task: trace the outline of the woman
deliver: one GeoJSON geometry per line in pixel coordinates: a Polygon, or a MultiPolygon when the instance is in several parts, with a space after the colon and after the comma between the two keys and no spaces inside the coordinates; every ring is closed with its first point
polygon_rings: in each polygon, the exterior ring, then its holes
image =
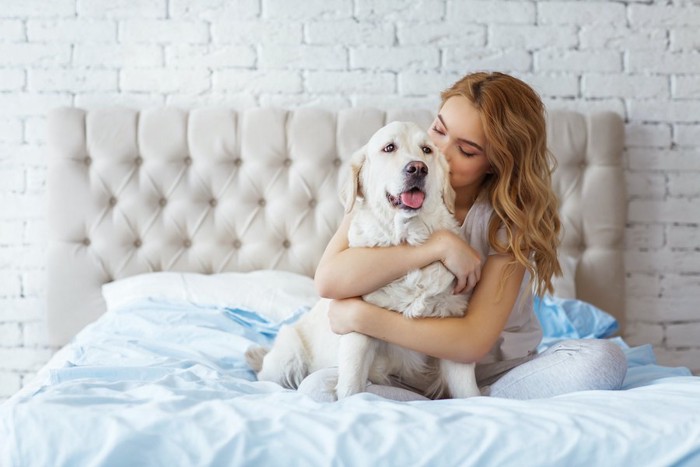
{"type": "MultiPolygon", "coordinates": [[[[329,312],[332,329],[337,333],[358,332],[436,357],[463,362],[477,362],[477,380],[484,395],[522,399],[545,397],[580,390],[620,388],[626,372],[626,360],[620,349],[607,341],[587,340],[561,342],[541,354],[535,354],[542,334],[533,310],[533,287],[538,295],[553,291],[551,277],[561,273],[557,258],[560,228],[556,199],[550,184],[551,159],[547,150],[544,106],[537,94],[524,82],[502,73],[475,73],[466,76],[442,93],[442,106],[428,133],[450,165],[450,182],[456,193],[455,216],[461,226],[461,236],[445,231],[435,232],[424,245],[377,248],[349,248],[347,236],[351,213],[345,217],[325,251],[314,278],[321,296],[334,299],[329,312]],[[473,290],[465,317],[407,320],[401,315],[364,302],[360,297],[412,271],[436,261],[441,261],[457,278],[455,294],[473,290]]],[[[332,400],[337,369],[325,369],[308,376],[298,389],[319,400],[332,400]]],[[[408,400],[425,398],[397,382],[393,387],[370,385],[368,391],[393,399],[408,400]]]]}

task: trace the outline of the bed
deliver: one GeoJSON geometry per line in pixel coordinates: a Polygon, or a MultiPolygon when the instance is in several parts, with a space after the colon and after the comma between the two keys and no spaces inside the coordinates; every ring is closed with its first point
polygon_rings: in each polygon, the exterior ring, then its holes
{"type": "Polygon", "coordinates": [[[411,120],[426,128],[434,115],[428,110],[323,109],[180,109],[169,107],[144,110],[58,108],[49,115],[47,317],[51,344],[62,347],[30,383],[0,407],[0,466],[255,465],[700,465],[700,379],[686,369],[657,366],[651,346],[629,347],[620,336],[625,324],[623,238],[627,210],[622,167],[623,123],[617,114],[552,111],[548,116],[549,146],[559,162],[553,183],[560,198],[565,237],[559,254],[565,275],[557,280],[555,296],[538,298],[537,312],[545,333],[542,349],[563,338],[611,338],[627,354],[628,370],[622,391],[584,391],[546,399],[520,401],[483,397],[460,400],[394,402],[365,392],[335,403],[320,403],[271,383],[257,382],[242,355],[251,344],[271,345],[280,327],[297,319],[318,299],[310,277],[343,212],[337,195],[349,156],[388,120],[411,120]]]}

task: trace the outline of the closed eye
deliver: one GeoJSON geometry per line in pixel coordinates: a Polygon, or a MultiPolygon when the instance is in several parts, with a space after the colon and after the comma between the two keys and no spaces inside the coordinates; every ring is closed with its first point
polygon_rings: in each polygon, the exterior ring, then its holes
{"type": "Polygon", "coordinates": [[[466,151],[460,147],[459,146],[459,150],[461,154],[467,157],[473,157],[477,154],[475,153],[471,153],[466,151]]]}
{"type": "Polygon", "coordinates": [[[445,133],[439,129],[438,128],[437,126],[433,126],[432,129],[435,132],[441,135],[444,135],[445,133]]]}

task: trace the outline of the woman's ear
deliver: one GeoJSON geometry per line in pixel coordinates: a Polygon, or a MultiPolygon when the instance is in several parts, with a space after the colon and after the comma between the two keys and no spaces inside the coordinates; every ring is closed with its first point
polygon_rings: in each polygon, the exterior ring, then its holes
{"type": "Polygon", "coordinates": [[[350,173],[348,178],[341,193],[341,199],[343,200],[345,208],[345,212],[348,213],[353,209],[355,201],[358,197],[363,197],[360,176],[362,168],[366,159],[366,144],[352,155],[350,161],[350,173]]]}

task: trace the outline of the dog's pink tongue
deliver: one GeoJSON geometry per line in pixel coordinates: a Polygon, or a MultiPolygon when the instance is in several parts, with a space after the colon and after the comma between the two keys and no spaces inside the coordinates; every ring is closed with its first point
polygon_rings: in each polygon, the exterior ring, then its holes
{"type": "Polygon", "coordinates": [[[424,201],[424,193],[420,191],[416,190],[417,191],[410,191],[401,193],[400,198],[402,203],[410,208],[417,209],[421,207],[424,201]]]}

